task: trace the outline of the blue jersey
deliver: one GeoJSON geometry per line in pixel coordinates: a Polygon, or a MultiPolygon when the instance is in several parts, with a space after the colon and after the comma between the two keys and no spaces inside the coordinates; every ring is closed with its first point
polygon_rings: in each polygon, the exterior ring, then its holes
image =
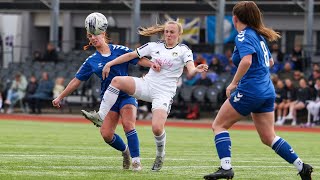
{"type": "MultiPolygon", "coordinates": [[[[140,59],[136,58],[127,62],[113,66],[110,68],[110,72],[107,78],[103,80],[102,79],[102,70],[105,64],[111,61],[120,56],[129,52],[132,52],[132,50],[124,46],[118,45],[109,44],[109,46],[111,53],[110,55],[104,56],[100,53],[97,51],[93,54],[87,58],[78,71],[75,76],[78,80],[84,81],[88,80],[93,73],[97,75],[100,78],[101,82],[101,93],[100,95],[102,99],[104,93],[114,77],[117,76],[128,76],[128,69],[129,63],[136,65],[139,60],[140,59]]],[[[121,91],[120,90],[119,97],[129,97],[129,95],[121,91]]]]}
{"type": "Polygon", "coordinates": [[[236,36],[235,41],[236,46],[235,47],[232,58],[234,64],[238,67],[241,60],[244,56],[252,54],[252,63],[246,74],[242,78],[239,83],[237,89],[248,96],[255,97],[259,99],[264,99],[272,97],[275,98],[275,90],[270,78],[269,67],[269,60],[271,59],[271,55],[269,50],[266,44],[265,38],[260,35],[253,29],[249,27],[247,27],[236,36]]]}

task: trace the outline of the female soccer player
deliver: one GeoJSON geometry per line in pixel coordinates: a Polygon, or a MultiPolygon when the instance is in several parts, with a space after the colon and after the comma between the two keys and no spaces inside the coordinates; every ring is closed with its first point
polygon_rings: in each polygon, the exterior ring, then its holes
{"type": "Polygon", "coordinates": [[[271,147],[279,155],[288,162],[296,167],[300,175],[302,180],[311,180],[312,167],[302,162],[293,149],[285,140],[275,134],[274,127],[274,112],[275,90],[270,78],[269,69],[270,65],[273,65],[273,60],[266,44],[266,39],[269,41],[275,41],[281,36],[271,29],[265,27],[262,21],[262,15],[256,4],[252,1],[241,1],[236,4],[233,9],[233,22],[235,27],[239,33],[235,39],[235,48],[233,54],[233,62],[237,67],[236,73],[232,81],[225,91],[228,98],[221,107],[212,125],[212,128],[215,134],[215,144],[221,163],[221,167],[214,173],[204,176],[206,180],[223,178],[232,179],[234,175],[231,165],[231,139],[227,130],[240,119],[247,115],[251,114],[253,120],[261,140],[264,144],[271,147]],[[236,88],[236,90],[230,96],[230,92],[236,88]]]}
{"type": "MultiPolygon", "coordinates": [[[[130,165],[130,154],[132,158],[132,168],[137,171],[141,170],[139,142],[137,133],[135,129],[137,106],[137,100],[124,92],[120,92],[119,97],[115,99],[116,103],[112,107],[109,113],[100,114],[103,118],[105,117],[108,122],[113,123],[107,128],[103,126],[100,130],[101,134],[105,142],[117,150],[121,151],[123,156],[123,169],[129,169],[130,165]],[[120,136],[114,133],[120,117],[121,116],[123,128],[126,134],[128,146],[125,144],[120,136]],[[113,136],[109,136],[111,131],[113,136]]],[[[155,66],[152,62],[144,58],[140,59],[134,59],[128,62],[122,63],[116,66],[112,67],[110,75],[108,78],[102,78],[102,69],[104,65],[119,56],[132,51],[129,48],[119,45],[108,44],[108,37],[107,36],[106,29],[101,34],[95,35],[88,32],[87,37],[89,40],[89,45],[96,47],[96,52],[87,58],[74,77],[70,82],[66,88],[57,98],[52,101],[53,107],[60,107],[60,101],[65,97],[78,88],[81,82],[88,80],[93,73],[97,75],[101,80],[101,96],[105,91],[115,76],[127,76],[129,63],[134,64],[138,63],[141,65],[148,67],[152,67],[156,70],[159,70],[159,66],[155,66]]]]}
{"type": "MultiPolygon", "coordinates": [[[[109,113],[110,108],[115,104],[121,90],[141,100],[152,102],[152,130],[154,134],[157,148],[156,151],[156,157],[151,171],[159,171],[162,167],[165,155],[165,150],[166,134],[164,128],[165,123],[171,107],[172,101],[176,91],[178,78],[181,76],[185,65],[190,75],[194,75],[199,72],[207,71],[208,66],[203,64],[195,67],[193,61],[193,55],[191,50],[185,45],[180,43],[180,36],[183,31],[181,24],[175,21],[168,21],[162,25],[156,25],[146,28],[141,28],[138,34],[145,36],[149,36],[160,33],[163,37],[162,41],[154,42],[150,42],[136,49],[136,51],[128,53],[119,57],[114,60],[107,63],[104,67],[102,77],[107,78],[111,75],[113,67],[131,60],[138,57],[151,56],[151,61],[155,62],[161,66],[161,71],[157,72],[152,69],[150,69],[146,76],[139,78],[127,76],[119,76],[114,78],[108,88],[103,97],[104,100],[101,105],[105,109],[99,109],[109,113]]],[[[114,122],[104,120],[102,127],[108,129],[114,122]]]]}

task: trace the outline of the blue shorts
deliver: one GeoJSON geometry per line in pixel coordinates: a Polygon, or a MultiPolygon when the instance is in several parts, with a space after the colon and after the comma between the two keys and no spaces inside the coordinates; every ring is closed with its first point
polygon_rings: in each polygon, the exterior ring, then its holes
{"type": "Polygon", "coordinates": [[[112,106],[111,111],[113,111],[119,113],[123,106],[128,105],[126,104],[131,104],[135,106],[136,107],[138,107],[138,103],[136,98],[129,96],[127,97],[118,97],[118,98],[115,104],[112,106]]]}
{"type": "Polygon", "coordinates": [[[275,97],[271,97],[266,99],[259,99],[255,97],[246,96],[237,90],[236,91],[232,93],[230,98],[229,101],[235,110],[243,116],[246,116],[250,114],[251,113],[259,113],[270,112],[274,111],[274,107],[275,97]]]}

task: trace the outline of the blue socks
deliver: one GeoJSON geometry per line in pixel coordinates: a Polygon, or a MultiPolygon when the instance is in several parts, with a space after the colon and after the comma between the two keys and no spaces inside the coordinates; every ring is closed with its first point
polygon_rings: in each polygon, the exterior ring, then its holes
{"type": "Polygon", "coordinates": [[[284,159],[291,164],[293,164],[296,159],[298,158],[297,154],[296,154],[291,146],[283,139],[278,136],[276,136],[271,145],[273,150],[284,159]]]}
{"type": "Polygon", "coordinates": [[[134,129],[126,133],[126,135],[128,143],[130,154],[132,158],[139,157],[140,157],[139,142],[138,136],[136,130],[134,129]]]}
{"type": "MultiPolygon", "coordinates": [[[[129,150],[132,158],[138,157],[140,156],[139,141],[137,133],[135,129],[132,130],[126,133],[126,138],[127,136],[129,150]]],[[[120,136],[116,134],[114,134],[112,141],[108,142],[105,143],[107,143],[112,147],[119,151],[124,152],[126,148],[126,144],[125,144],[120,136]]]]}
{"type": "Polygon", "coordinates": [[[228,132],[229,131],[223,131],[218,134],[216,134],[215,139],[215,144],[218,154],[219,157],[221,162],[221,167],[226,170],[231,169],[231,141],[230,136],[228,132]]]}
{"type": "Polygon", "coordinates": [[[125,151],[126,147],[126,144],[125,144],[120,136],[116,134],[114,134],[113,139],[109,142],[105,142],[107,143],[112,147],[122,152],[125,151]]]}
{"type": "Polygon", "coordinates": [[[223,131],[215,136],[215,143],[218,154],[220,159],[227,157],[231,157],[231,143],[230,136],[228,132],[229,131],[223,131]]]}

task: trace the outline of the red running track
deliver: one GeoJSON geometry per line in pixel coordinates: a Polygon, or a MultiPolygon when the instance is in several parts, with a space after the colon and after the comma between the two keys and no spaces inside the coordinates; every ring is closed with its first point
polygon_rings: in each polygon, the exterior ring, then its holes
{"type": "MultiPolygon", "coordinates": [[[[84,118],[79,116],[61,115],[40,115],[18,114],[20,115],[14,114],[0,114],[0,120],[16,120],[31,121],[35,121],[58,122],[81,123],[92,123],[90,122],[84,118]]],[[[211,122],[206,122],[184,121],[170,121],[170,120],[166,122],[166,126],[178,127],[199,128],[211,128],[211,122]]],[[[320,128],[318,127],[307,128],[305,127],[280,126],[275,126],[276,131],[301,132],[320,133],[320,128]]],[[[248,123],[244,124],[242,123],[237,123],[230,129],[237,130],[255,130],[255,128],[253,124],[248,123]]],[[[151,125],[151,121],[149,120],[138,120],[136,124],[139,125],[149,126],[151,125]]]]}

